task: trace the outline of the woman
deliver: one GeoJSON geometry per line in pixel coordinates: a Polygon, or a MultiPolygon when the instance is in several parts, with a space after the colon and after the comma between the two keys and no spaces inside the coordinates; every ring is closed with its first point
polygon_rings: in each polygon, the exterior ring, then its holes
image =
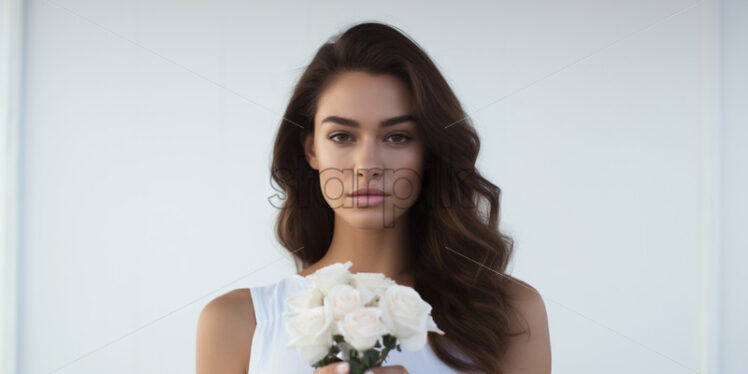
{"type": "Polygon", "coordinates": [[[456,97],[432,61],[419,46],[395,27],[379,23],[360,23],[321,47],[299,80],[276,136],[271,172],[273,179],[287,196],[279,212],[276,229],[279,241],[293,254],[300,272],[269,286],[238,289],[215,298],[203,310],[198,321],[197,374],[242,372],[259,373],[291,372],[344,373],[349,369],[344,361],[313,370],[285,346],[282,311],[284,298],[304,286],[304,278],[318,269],[337,262],[352,261],[351,272],[381,272],[402,284],[414,287],[433,308],[432,316],[444,335],[429,333],[428,344],[421,352],[391,352],[385,366],[372,371],[376,373],[413,373],[464,372],[550,374],[550,348],[546,312],[541,296],[529,285],[504,273],[512,253],[513,240],[498,230],[500,189],[480,175],[475,166],[481,142],[456,97]]]}

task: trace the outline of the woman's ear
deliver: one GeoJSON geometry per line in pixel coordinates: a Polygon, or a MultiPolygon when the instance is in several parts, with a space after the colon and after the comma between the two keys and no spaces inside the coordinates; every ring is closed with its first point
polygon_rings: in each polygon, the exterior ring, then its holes
{"type": "Polygon", "coordinates": [[[314,133],[307,133],[303,140],[303,146],[306,159],[312,169],[319,170],[317,161],[316,154],[314,150],[314,133]]]}

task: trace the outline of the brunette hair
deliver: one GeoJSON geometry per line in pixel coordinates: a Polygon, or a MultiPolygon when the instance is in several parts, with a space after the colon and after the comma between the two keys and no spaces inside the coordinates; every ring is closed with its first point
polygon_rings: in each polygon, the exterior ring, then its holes
{"type": "Polygon", "coordinates": [[[275,140],[270,175],[286,196],[280,209],[275,228],[279,242],[293,255],[299,271],[320,260],[329,248],[333,233],[334,212],[324,199],[319,181],[319,171],[312,169],[306,161],[303,144],[306,135],[313,132],[318,99],[331,81],[343,73],[356,71],[374,74],[390,74],[404,81],[412,96],[413,114],[425,145],[424,164],[420,196],[409,210],[412,271],[415,277],[415,288],[432,307],[432,316],[444,335],[429,332],[428,341],[435,354],[446,364],[458,370],[502,373],[501,365],[510,337],[524,333],[511,331],[513,318],[518,314],[509,301],[505,271],[512,255],[513,239],[498,230],[501,189],[483,177],[474,167],[480,147],[479,137],[450,86],[426,53],[400,29],[383,23],[368,22],[355,25],[322,45],[301,76],[290,99],[275,140]]]}

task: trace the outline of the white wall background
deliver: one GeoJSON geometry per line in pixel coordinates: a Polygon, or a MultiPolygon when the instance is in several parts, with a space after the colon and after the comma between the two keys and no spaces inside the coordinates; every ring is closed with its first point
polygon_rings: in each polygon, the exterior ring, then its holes
{"type": "MultiPolygon", "coordinates": [[[[728,18],[723,30],[715,1],[509,1],[464,5],[455,2],[286,3],[36,0],[26,2],[20,239],[18,372],[25,373],[193,373],[197,314],[209,300],[229,290],[272,282],[295,271],[275,240],[268,168],[273,137],[295,81],[317,48],[332,35],[359,21],[380,20],[400,27],[422,45],[442,70],[474,120],[483,142],[479,168],[502,188],[502,218],[518,245],[511,273],[535,286],[544,296],[549,313],[554,373],[716,373],[721,360],[724,374],[744,372],[738,351],[745,347],[746,322],[736,313],[747,310],[745,300],[718,309],[719,298],[736,300],[747,280],[737,261],[745,261],[745,208],[745,196],[746,113],[736,102],[745,97],[745,85],[719,85],[719,70],[737,74],[746,49],[720,64],[720,32],[745,35],[745,18],[728,18]],[[725,274],[718,274],[721,240],[724,245],[725,274]],[[720,133],[719,108],[729,120],[720,133]],[[720,108],[720,95],[733,98],[720,108]],[[720,180],[720,155],[726,176],[720,180]]],[[[728,1],[727,7],[745,8],[744,2],[728,1]]]]}
{"type": "Polygon", "coordinates": [[[21,116],[22,50],[23,41],[22,34],[23,7],[20,0],[0,0],[0,213],[0,278],[0,373],[14,373],[16,369],[18,325],[18,292],[19,218],[20,153],[19,146],[21,116]]]}
{"type": "Polygon", "coordinates": [[[722,191],[723,195],[722,204],[724,223],[722,230],[723,244],[721,282],[722,286],[720,296],[722,300],[720,318],[721,353],[720,360],[723,373],[748,373],[748,361],[746,357],[748,334],[748,272],[744,269],[748,264],[748,198],[745,193],[748,189],[748,74],[748,60],[748,1],[740,0],[724,0],[723,5],[722,41],[723,49],[723,61],[722,65],[723,77],[722,101],[723,125],[722,133],[723,141],[722,154],[723,180],[722,191]]]}

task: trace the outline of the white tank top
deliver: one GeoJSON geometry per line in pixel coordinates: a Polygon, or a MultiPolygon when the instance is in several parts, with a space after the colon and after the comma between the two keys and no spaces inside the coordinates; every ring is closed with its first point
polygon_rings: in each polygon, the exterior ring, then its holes
{"type": "MultiPolygon", "coordinates": [[[[283,302],[286,298],[303,289],[311,286],[303,276],[297,274],[293,274],[275,283],[263,286],[249,287],[251,294],[257,324],[252,339],[249,367],[249,374],[284,373],[313,373],[314,369],[302,360],[295,348],[285,348],[286,343],[291,340],[285,328],[286,318],[283,314],[289,307],[283,302]]],[[[443,363],[434,353],[427,343],[420,351],[415,352],[391,350],[384,365],[403,365],[411,374],[430,373],[460,373],[443,363]]]]}

